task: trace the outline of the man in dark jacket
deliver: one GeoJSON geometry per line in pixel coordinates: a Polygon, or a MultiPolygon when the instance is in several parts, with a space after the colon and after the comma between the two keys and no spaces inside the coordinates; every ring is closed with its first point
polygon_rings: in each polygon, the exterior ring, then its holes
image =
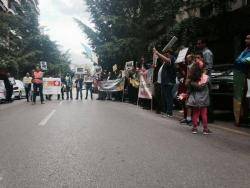
{"type": "Polygon", "coordinates": [[[163,110],[162,110],[167,116],[168,117],[172,117],[173,115],[173,95],[172,91],[174,86],[176,82],[176,73],[175,64],[174,66],[175,59],[171,50],[166,50],[163,54],[159,53],[154,47],[153,52],[163,61],[163,65],[161,75],[161,93],[163,105],[163,110]]]}
{"type": "Polygon", "coordinates": [[[153,65],[154,67],[153,81],[154,85],[154,107],[156,111],[157,114],[160,114],[162,110],[162,106],[161,91],[161,76],[163,67],[163,63],[161,61],[157,60],[156,64],[153,65]]]}
{"type": "Polygon", "coordinates": [[[77,95],[76,96],[76,100],[80,99],[79,98],[79,94],[80,92],[80,97],[82,101],[82,94],[83,84],[83,80],[78,74],[76,81],[75,80],[77,95]]]}

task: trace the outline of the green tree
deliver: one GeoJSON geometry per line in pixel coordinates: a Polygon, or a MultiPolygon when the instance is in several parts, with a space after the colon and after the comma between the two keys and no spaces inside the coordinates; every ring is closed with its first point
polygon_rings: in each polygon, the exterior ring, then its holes
{"type": "Polygon", "coordinates": [[[15,15],[4,13],[0,13],[0,68],[5,68],[17,77],[21,77],[27,72],[29,72],[33,69],[38,65],[40,61],[44,61],[48,62],[48,74],[53,75],[64,74],[62,73],[70,71],[69,65],[71,61],[68,52],[64,53],[60,51],[58,46],[55,42],[51,41],[49,37],[41,33],[38,20],[38,14],[33,4],[26,0],[22,0],[20,5],[16,3],[16,8],[17,14],[15,15]]]}
{"type": "Polygon", "coordinates": [[[173,1],[173,0],[123,0],[118,1],[112,0],[86,0],[89,9],[92,16],[92,21],[95,25],[94,29],[90,28],[79,20],[76,21],[87,35],[90,40],[92,47],[98,55],[101,63],[105,67],[111,68],[113,64],[117,64],[123,66],[125,61],[139,59],[141,55],[145,55],[146,57],[151,58],[151,50],[154,45],[163,45],[171,36],[167,34],[170,29],[175,22],[175,16],[180,6],[182,1],[178,0],[173,1]]]}

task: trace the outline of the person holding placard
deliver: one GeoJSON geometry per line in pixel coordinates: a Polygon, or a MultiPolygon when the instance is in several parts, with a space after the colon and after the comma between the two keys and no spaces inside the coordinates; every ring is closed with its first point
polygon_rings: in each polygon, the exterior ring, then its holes
{"type": "Polygon", "coordinates": [[[154,47],[153,52],[155,54],[162,60],[163,64],[161,75],[161,93],[163,105],[163,115],[169,117],[173,117],[173,93],[172,93],[174,85],[175,85],[176,81],[176,71],[174,63],[175,62],[175,58],[173,55],[173,51],[170,49],[166,50],[163,54],[159,53],[154,47]]]}

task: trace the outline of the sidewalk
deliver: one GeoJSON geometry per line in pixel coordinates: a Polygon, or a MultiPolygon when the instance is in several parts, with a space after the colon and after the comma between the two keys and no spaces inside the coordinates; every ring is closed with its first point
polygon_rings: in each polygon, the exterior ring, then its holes
{"type": "MultiPolygon", "coordinates": [[[[233,121],[227,121],[219,120],[215,120],[214,123],[209,124],[209,127],[211,127],[211,129],[219,129],[233,133],[238,134],[245,136],[246,136],[250,137],[250,125],[245,127],[237,127],[235,126],[233,121]]],[[[179,121],[179,120],[183,119],[183,113],[181,111],[175,110],[174,113],[174,118],[179,121]]]]}

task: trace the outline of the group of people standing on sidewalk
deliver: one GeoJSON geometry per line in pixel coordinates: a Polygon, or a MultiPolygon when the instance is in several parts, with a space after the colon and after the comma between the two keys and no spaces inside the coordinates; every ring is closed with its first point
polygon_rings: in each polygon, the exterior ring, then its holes
{"type": "MultiPolygon", "coordinates": [[[[198,131],[198,126],[201,122],[203,126],[203,134],[207,134],[211,133],[208,127],[208,122],[213,122],[214,119],[212,106],[213,99],[211,95],[211,85],[212,71],[214,67],[214,56],[211,50],[207,46],[207,41],[201,38],[197,40],[196,47],[197,50],[193,52],[189,51],[186,56],[184,62],[176,63],[176,59],[172,50],[168,49],[160,53],[155,47],[153,50],[153,56],[158,58],[156,62],[149,66],[142,61],[142,66],[136,67],[128,76],[128,93],[131,103],[135,104],[138,97],[138,92],[139,84],[135,84],[136,74],[138,83],[138,75],[146,69],[154,68],[153,81],[154,85],[153,98],[153,107],[158,114],[162,114],[162,116],[170,118],[173,116],[174,100],[177,100],[182,105],[184,117],[180,121],[181,124],[185,124],[193,126],[192,133],[196,134],[198,131]]],[[[250,79],[250,35],[247,35],[245,40],[246,48],[236,60],[234,67],[234,112],[236,121],[236,125],[239,125],[240,120],[243,116],[246,105],[247,101],[246,97],[247,87],[247,78],[250,79]]]]}
{"type": "Polygon", "coordinates": [[[181,120],[181,123],[185,123],[189,125],[193,124],[192,132],[196,135],[199,119],[201,116],[203,127],[203,134],[208,134],[212,132],[208,128],[208,107],[210,103],[209,90],[209,79],[211,74],[211,70],[213,66],[213,53],[207,48],[205,39],[199,39],[197,42],[197,46],[199,51],[195,53],[189,53],[186,57],[185,61],[177,64],[175,62],[175,58],[171,49],[167,49],[165,52],[161,53],[154,48],[153,51],[154,56],[157,56],[159,59],[155,65],[155,71],[154,69],[155,77],[154,83],[155,93],[155,98],[154,96],[156,112],[158,113],[162,113],[164,117],[173,117],[173,104],[176,81],[178,80],[179,84],[177,91],[177,95],[183,106],[184,112],[184,119],[181,120]]]}

